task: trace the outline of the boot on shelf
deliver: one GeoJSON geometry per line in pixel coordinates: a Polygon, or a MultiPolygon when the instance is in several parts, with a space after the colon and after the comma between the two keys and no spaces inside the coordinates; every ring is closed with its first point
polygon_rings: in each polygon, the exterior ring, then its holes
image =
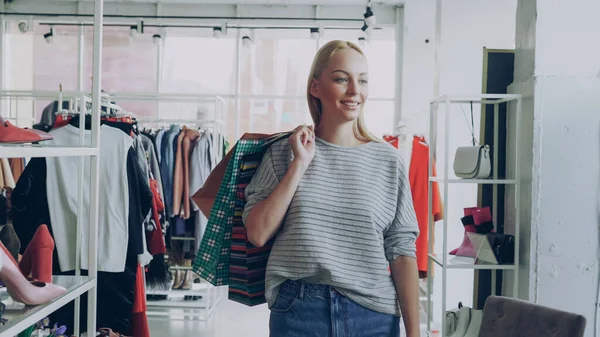
{"type": "Polygon", "coordinates": [[[489,207],[485,207],[477,209],[472,213],[474,225],[476,226],[476,232],[479,234],[486,234],[490,232],[494,232],[494,224],[493,224],[491,212],[489,207]]]}
{"type": "Polygon", "coordinates": [[[473,213],[479,208],[476,207],[464,208],[464,216],[461,220],[463,224],[464,228],[464,234],[463,241],[459,247],[449,252],[450,255],[466,256],[471,257],[475,257],[476,253],[468,236],[467,233],[475,233],[476,231],[473,215],[473,213]]]}
{"type": "Polygon", "coordinates": [[[2,242],[9,251],[14,260],[18,260],[18,256],[21,246],[20,241],[16,233],[12,224],[6,224],[0,231],[0,242],[2,242]]]}
{"type": "Polygon", "coordinates": [[[26,279],[20,271],[18,266],[4,245],[0,243],[0,259],[2,262],[2,268],[0,271],[0,279],[6,286],[8,292],[13,300],[29,305],[37,305],[49,302],[58,297],[66,293],[66,289],[56,285],[39,281],[30,281],[26,279]]]}
{"type": "Polygon", "coordinates": [[[40,225],[26,249],[19,264],[19,267],[24,276],[29,277],[43,282],[52,283],[52,259],[54,247],[54,242],[46,225],[40,225]]]}
{"type": "Polygon", "coordinates": [[[190,268],[190,269],[185,270],[185,274],[184,275],[182,284],[180,289],[183,290],[190,290],[192,289],[193,279],[193,273],[191,270],[190,271],[192,265],[191,260],[185,260],[183,265],[187,268],[190,268]]]}
{"type": "Polygon", "coordinates": [[[174,280],[172,288],[172,290],[175,290],[180,289],[183,281],[184,275],[183,270],[179,270],[179,269],[174,271],[175,277],[174,275],[174,280]]]}

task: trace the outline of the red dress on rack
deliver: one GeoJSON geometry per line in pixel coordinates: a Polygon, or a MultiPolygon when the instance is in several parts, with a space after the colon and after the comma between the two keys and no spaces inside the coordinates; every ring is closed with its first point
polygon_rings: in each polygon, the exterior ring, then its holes
{"type": "MultiPolygon", "coordinates": [[[[419,277],[423,278],[427,276],[428,266],[429,222],[429,216],[433,216],[433,221],[437,221],[443,218],[443,206],[441,201],[438,183],[434,182],[432,185],[432,213],[428,214],[429,203],[428,199],[429,165],[429,147],[424,137],[414,135],[413,140],[411,160],[409,172],[409,179],[416,216],[419,225],[420,233],[416,241],[416,254],[419,273],[419,277]]],[[[432,175],[436,177],[435,159],[432,166],[432,175]]]]}

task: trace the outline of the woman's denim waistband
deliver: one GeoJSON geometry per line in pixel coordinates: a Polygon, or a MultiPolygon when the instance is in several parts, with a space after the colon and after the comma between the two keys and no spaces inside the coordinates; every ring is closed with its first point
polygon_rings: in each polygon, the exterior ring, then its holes
{"type": "Polygon", "coordinates": [[[289,279],[280,286],[279,293],[289,296],[293,296],[299,294],[301,299],[305,296],[317,297],[330,298],[332,292],[337,293],[334,288],[328,285],[309,283],[299,280],[294,281],[289,279]]]}

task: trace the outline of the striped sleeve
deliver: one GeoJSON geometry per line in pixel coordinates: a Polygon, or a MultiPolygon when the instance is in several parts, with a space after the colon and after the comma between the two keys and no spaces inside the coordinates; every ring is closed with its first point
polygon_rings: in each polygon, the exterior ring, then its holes
{"type": "Polygon", "coordinates": [[[276,187],[279,182],[274,169],[272,147],[268,148],[264,155],[260,165],[245,190],[246,203],[242,217],[244,225],[251,210],[259,203],[268,197],[276,187]]]}
{"type": "Polygon", "coordinates": [[[415,212],[409,183],[407,177],[407,170],[403,160],[399,157],[398,162],[398,190],[396,210],[392,223],[384,234],[384,244],[385,254],[388,261],[392,261],[401,256],[405,256],[416,257],[416,240],[419,234],[419,230],[415,212]]]}

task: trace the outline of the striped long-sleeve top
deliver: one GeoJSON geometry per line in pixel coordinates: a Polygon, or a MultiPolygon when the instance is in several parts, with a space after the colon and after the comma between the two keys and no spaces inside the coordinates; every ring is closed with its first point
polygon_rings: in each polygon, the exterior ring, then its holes
{"type": "MultiPolygon", "coordinates": [[[[265,294],[269,307],[275,302],[280,285],[287,280],[303,280],[307,282],[330,285],[343,295],[363,306],[376,311],[401,316],[395,288],[387,263],[401,256],[415,256],[415,241],[419,232],[407,176],[407,169],[397,150],[386,143],[371,142],[355,147],[344,147],[329,143],[317,138],[315,156],[302,178],[289,207],[280,230],[277,235],[267,264],[265,294]]],[[[268,197],[283,177],[293,157],[291,149],[287,140],[280,140],[269,147],[246,192],[247,203],[243,215],[244,223],[251,209],[258,203],[268,197]]]]}

